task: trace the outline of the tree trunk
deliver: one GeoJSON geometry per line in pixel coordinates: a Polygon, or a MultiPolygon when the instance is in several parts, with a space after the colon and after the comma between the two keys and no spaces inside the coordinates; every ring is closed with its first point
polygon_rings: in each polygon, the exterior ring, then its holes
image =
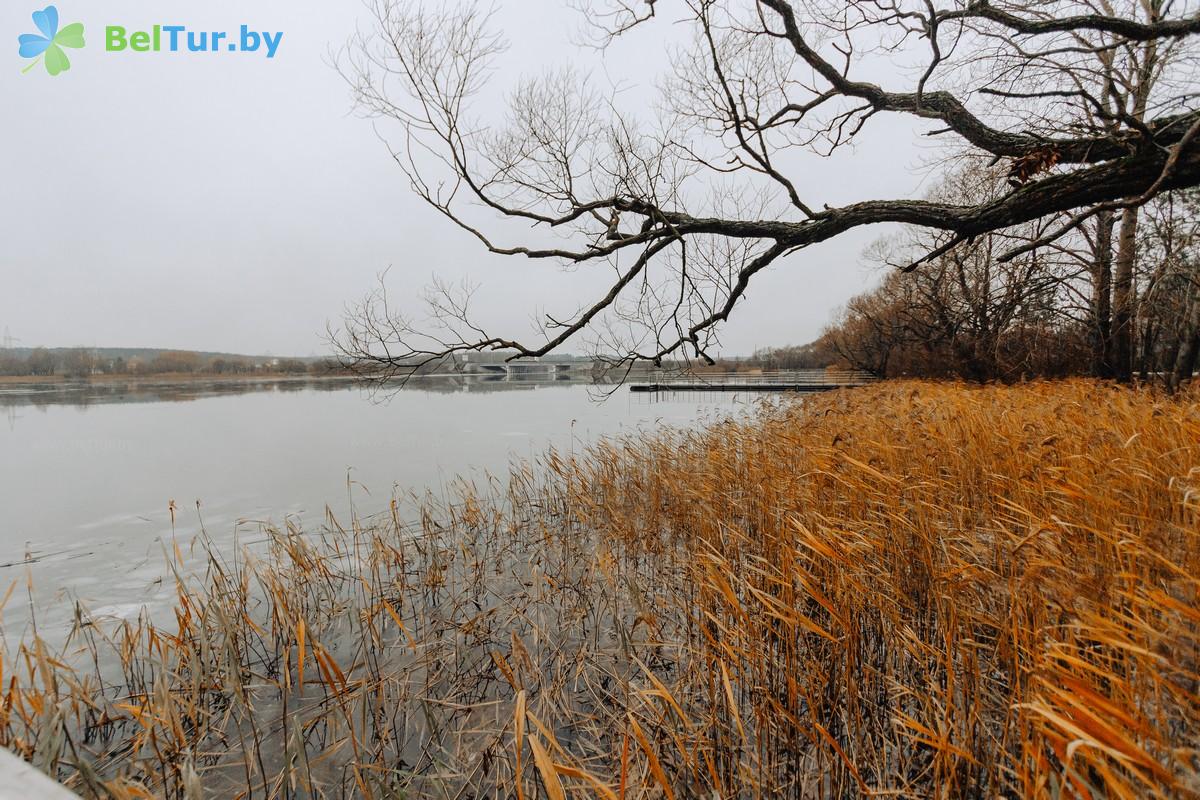
{"type": "Polygon", "coordinates": [[[1137,208],[1127,208],[1122,213],[1113,281],[1112,346],[1113,376],[1121,382],[1129,382],[1132,377],[1136,290],[1134,282],[1138,212],[1137,208]]]}
{"type": "MultiPolygon", "coordinates": [[[[1139,209],[1135,205],[1122,211],[1113,285],[1113,357],[1115,376],[1119,381],[1128,382],[1132,379],[1135,329],[1137,319],[1135,274],[1139,209]]],[[[1159,61],[1157,43],[1152,41],[1144,44],[1140,50],[1132,95],[1131,115],[1139,121],[1144,121],[1149,97],[1155,80],[1159,61]]],[[[1152,18],[1156,19],[1161,15],[1164,0],[1151,0],[1143,7],[1152,18]]]]}
{"type": "Polygon", "coordinates": [[[1094,255],[1091,267],[1091,278],[1092,284],[1090,337],[1091,343],[1091,371],[1094,376],[1102,378],[1113,378],[1112,361],[1111,315],[1112,291],[1112,235],[1116,217],[1111,211],[1098,213],[1094,255]]]}
{"type": "Polygon", "coordinates": [[[1187,344],[1181,351],[1176,363],[1175,378],[1175,384],[1178,385],[1191,379],[1200,360],[1200,332],[1195,332],[1187,344]]]}
{"type": "Polygon", "coordinates": [[[1151,372],[1161,369],[1165,370],[1170,369],[1155,360],[1155,352],[1160,334],[1160,326],[1156,326],[1153,319],[1149,319],[1146,323],[1137,352],[1137,372],[1143,381],[1148,380],[1151,372]]]}
{"type": "Polygon", "coordinates": [[[1180,337],[1182,343],[1176,356],[1171,372],[1168,377],[1169,387],[1173,390],[1186,381],[1190,380],[1197,365],[1197,361],[1200,356],[1200,291],[1194,288],[1191,292],[1188,312],[1181,326],[1180,337]]]}

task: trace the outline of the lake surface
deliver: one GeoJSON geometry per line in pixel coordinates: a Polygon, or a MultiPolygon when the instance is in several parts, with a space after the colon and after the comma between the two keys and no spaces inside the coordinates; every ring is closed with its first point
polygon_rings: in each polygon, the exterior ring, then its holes
{"type": "Polygon", "coordinates": [[[171,385],[0,386],[0,597],[15,580],[19,588],[4,610],[3,634],[10,642],[28,628],[32,612],[43,630],[68,621],[76,597],[99,616],[126,617],[172,594],[163,581],[164,549],[173,539],[186,544],[203,528],[220,546],[250,540],[265,520],[281,526],[288,519],[312,530],[324,520],[326,506],[341,519],[385,510],[393,494],[441,488],[457,475],[477,479],[506,472],[511,461],[535,457],[550,447],[575,452],[601,437],[682,426],[748,412],[762,396],[725,394],[645,396],[619,389],[603,401],[593,387],[571,382],[487,381],[431,377],[381,397],[347,381],[203,382],[171,385]],[[32,603],[25,590],[28,575],[36,588],[32,603]],[[174,533],[169,507],[175,502],[174,533]]]}

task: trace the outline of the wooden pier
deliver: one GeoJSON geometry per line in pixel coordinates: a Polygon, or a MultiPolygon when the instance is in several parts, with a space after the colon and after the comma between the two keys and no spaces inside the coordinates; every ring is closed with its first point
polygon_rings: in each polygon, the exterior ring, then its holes
{"type": "Polygon", "coordinates": [[[652,382],[633,383],[629,385],[630,392],[641,393],[697,392],[788,392],[811,393],[866,385],[877,379],[869,374],[855,371],[799,370],[794,371],[753,374],[736,373],[707,375],[691,375],[684,377],[661,377],[652,382]]]}

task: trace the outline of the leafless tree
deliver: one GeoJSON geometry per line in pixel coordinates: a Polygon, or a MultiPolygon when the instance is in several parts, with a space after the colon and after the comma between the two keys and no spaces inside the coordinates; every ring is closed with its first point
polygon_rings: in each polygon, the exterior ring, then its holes
{"type": "MultiPolygon", "coordinates": [[[[1080,111],[1089,113],[1094,124],[1118,130],[1124,125],[1140,131],[1152,117],[1195,90],[1195,63],[1184,38],[1123,40],[1106,31],[1076,32],[1082,55],[1058,56],[1044,79],[1060,91],[1075,91],[1082,94],[1080,111]],[[1062,81],[1068,76],[1076,85],[1062,81]]],[[[1099,374],[1128,381],[1133,372],[1138,298],[1135,280],[1140,202],[1126,202],[1118,205],[1102,204],[1097,210],[1093,295],[1096,300],[1096,335],[1105,337],[1097,351],[1099,374]],[[1116,251],[1110,251],[1114,230],[1116,251]]],[[[1099,13],[1116,13],[1132,21],[1152,25],[1168,16],[1175,4],[1169,0],[1105,0],[1091,5],[1099,13]]]]}
{"type": "MultiPolygon", "coordinates": [[[[1079,272],[1075,266],[1065,262],[1050,248],[1029,251],[1012,258],[1000,257],[1022,244],[1041,238],[1055,220],[1047,217],[985,234],[946,249],[951,233],[910,226],[899,235],[878,241],[868,250],[868,259],[887,268],[900,269],[878,292],[891,296],[887,303],[901,329],[895,348],[914,345],[924,350],[925,368],[910,365],[917,374],[955,374],[974,380],[1004,378],[1036,371],[1031,363],[1032,353],[1013,343],[1015,338],[1024,344],[1032,331],[1053,322],[1063,281],[1079,272]],[[918,269],[906,271],[905,267],[924,254],[932,253],[918,269]]],[[[1004,182],[994,169],[968,164],[949,173],[928,198],[935,202],[979,205],[1004,195],[1004,182]]]]}
{"type": "MultiPolygon", "coordinates": [[[[953,234],[909,225],[898,234],[875,241],[864,258],[887,271],[879,286],[852,299],[823,336],[847,364],[879,375],[954,376],[981,381],[1078,368],[1078,363],[1065,363],[1039,355],[1051,339],[1061,345],[1059,330],[1075,321],[1064,309],[1070,298],[1070,283],[1079,279],[1080,267],[1048,246],[1004,260],[999,256],[1042,236],[1055,220],[1047,218],[988,233],[946,249],[953,234]],[[913,260],[931,252],[918,269],[906,270],[913,260]]],[[[952,171],[927,198],[932,202],[978,204],[1005,193],[1003,174],[981,165],[968,165],[952,171]]]]}
{"type": "Polygon", "coordinates": [[[1138,247],[1140,267],[1133,277],[1140,296],[1139,313],[1132,326],[1137,332],[1135,344],[1136,364],[1141,375],[1161,374],[1171,389],[1192,377],[1200,359],[1200,191],[1190,189],[1161,195],[1145,207],[1138,247]]]}
{"type": "MultiPolygon", "coordinates": [[[[908,294],[912,287],[904,278],[904,273],[892,273],[884,279],[883,284],[875,290],[852,298],[836,317],[823,336],[833,351],[849,366],[884,378],[897,370],[895,354],[906,350],[916,343],[924,347],[928,342],[915,340],[907,317],[914,307],[908,294]]],[[[898,370],[905,371],[902,364],[898,370]]]]}
{"type": "Polygon", "coordinates": [[[66,350],[61,355],[60,363],[64,376],[71,378],[83,378],[92,375],[99,365],[99,360],[95,351],[88,348],[79,347],[66,350]]]}
{"type": "MultiPolygon", "coordinates": [[[[494,59],[507,45],[488,14],[471,5],[429,11],[408,0],[373,0],[375,31],[351,44],[341,65],[362,111],[393,124],[392,155],[420,197],[492,253],[608,269],[613,277],[606,292],[567,314],[546,317],[537,342],[499,335],[475,323],[467,292],[434,286],[423,319],[393,307],[383,288],[350,309],[334,340],[344,360],[374,377],[403,376],[469,351],[502,350],[517,358],[544,356],[581,335],[616,364],[710,357],[717,335],[759,272],[788,254],[867,224],[900,223],[939,232],[937,247],[903,267],[916,270],[978,236],[1062,214],[1036,237],[996,256],[1000,262],[1043,248],[1099,217],[1127,215],[1164,190],[1200,183],[1200,116],[1191,47],[1200,29],[1196,5],[1155,0],[1071,0],[1043,3],[978,0],[851,0],[844,2],[769,0],[597,0],[577,3],[599,46],[636,34],[668,15],[691,26],[691,45],[677,53],[663,83],[661,117],[647,125],[570,69],[525,82],[510,96],[504,124],[477,118],[474,103],[487,88],[494,59]],[[827,155],[850,144],[882,114],[912,117],[952,153],[1001,165],[1009,177],[1006,191],[975,202],[870,197],[838,207],[823,203],[820,187],[804,182],[800,155],[827,155]],[[893,64],[888,86],[863,79],[871,64],[893,64]]],[[[1120,293],[1122,244],[1118,252],[1117,307],[1130,298],[1120,293]]],[[[1136,236],[1135,224],[1122,223],[1120,237],[1136,236]]]]}

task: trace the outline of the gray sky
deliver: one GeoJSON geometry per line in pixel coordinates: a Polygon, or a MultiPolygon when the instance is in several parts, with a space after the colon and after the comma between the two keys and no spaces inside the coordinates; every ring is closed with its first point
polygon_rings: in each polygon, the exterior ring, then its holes
{"type": "MultiPolygon", "coordinates": [[[[39,67],[22,76],[16,36],[36,31],[29,16],[47,0],[8,0],[0,10],[0,28],[7,43],[0,78],[5,120],[0,130],[0,229],[0,334],[6,325],[23,346],[143,346],[300,355],[322,352],[325,324],[371,287],[377,274],[390,266],[389,287],[396,297],[412,296],[434,273],[454,282],[466,276],[481,285],[476,302],[505,333],[527,338],[532,314],[542,309],[564,315],[596,292],[599,277],[519,260],[490,257],[414,197],[369,123],[351,113],[349,91],[328,58],[368,16],[358,0],[209,0],[205,3],[59,0],[60,23],[84,22],[88,47],[68,52],[74,67],[54,79],[39,67]],[[240,25],[285,33],[277,55],[213,53],[105,53],[102,44],[105,24],[145,30],[156,24],[236,31],[240,25]]],[[[806,342],[817,334],[834,308],[875,279],[858,258],[863,247],[883,230],[858,231],[792,256],[761,276],[722,337],[724,353],[746,353],[756,346],[806,342]]],[[[575,60],[604,83],[647,80],[646,65],[664,64],[663,43],[673,33],[666,21],[636,34],[603,55],[582,55],[568,42],[578,29],[578,16],[554,0],[506,0],[497,16],[513,45],[500,63],[498,91],[514,79],[575,60]]],[[[919,193],[921,153],[905,121],[883,120],[869,129],[856,150],[833,160],[805,159],[800,183],[825,203],[919,193]]],[[[637,101],[637,88],[621,96],[637,101]]]]}

